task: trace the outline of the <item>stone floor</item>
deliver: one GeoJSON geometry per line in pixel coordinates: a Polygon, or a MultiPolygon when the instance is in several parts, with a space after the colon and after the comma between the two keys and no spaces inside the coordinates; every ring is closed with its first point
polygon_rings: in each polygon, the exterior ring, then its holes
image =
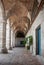
{"type": "Polygon", "coordinates": [[[41,64],[34,55],[33,57],[32,54],[30,52],[23,48],[14,48],[11,52],[10,50],[8,54],[4,54],[0,53],[0,65],[41,65],[41,64]]]}

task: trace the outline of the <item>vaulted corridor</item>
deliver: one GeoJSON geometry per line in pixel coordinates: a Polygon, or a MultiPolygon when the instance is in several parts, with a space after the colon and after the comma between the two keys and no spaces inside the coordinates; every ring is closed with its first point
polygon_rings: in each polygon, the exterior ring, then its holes
{"type": "Polygon", "coordinates": [[[0,0],[0,65],[44,65],[44,0],[0,0]]]}
{"type": "Polygon", "coordinates": [[[1,57],[0,61],[0,65],[42,65],[41,62],[43,61],[39,62],[38,60],[35,55],[34,57],[29,51],[28,49],[28,51],[24,48],[17,48],[19,47],[15,48],[12,50],[8,52],[10,53],[6,54],[0,54],[0,59],[1,57]]]}

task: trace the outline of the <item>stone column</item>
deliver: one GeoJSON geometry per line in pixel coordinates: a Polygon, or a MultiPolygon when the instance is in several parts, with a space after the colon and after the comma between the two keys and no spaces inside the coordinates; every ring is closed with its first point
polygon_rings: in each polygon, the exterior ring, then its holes
{"type": "Polygon", "coordinates": [[[11,39],[12,49],[13,47],[13,30],[11,28],[11,39]]]}
{"type": "Polygon", "coordinates": [[[15,35],[12,29],[12,46],[14,49],[15,45],[15,35]]]}
{"type": "Polygon", "coordinates": [[[15,32],[13,32],[13,47],[15,47],[15,32]]]}
{"type": "Polygon", "coordinates": [[[11,43],[11,23],[9,21],[9,50],[12,50],[11,43]]]}
{"type": "Polygon", "coordinates": [[[6,24],[7,23],[3,22],[3,26],[2,37],[2,53],[7,53],[6,42],[6,24]]]}
{"type": "Polygon", "coordinates": [[[12,28],[11,30],[11,48],[12,46],[12,28]]]}
{"type": "Polygon", "coordinates": [[[14,49],[14,32],[12,35],[12,45],[14,49]]]}
{"type": "Polygon", "coordinates": [[[1,39],[2,43],[1,41],[2,45],[2,51],[3,53],[7,53],[6,42],[6,20],[5,13],[1,0],[0,1],[0,22],[2,23],[1,27],[2,25],[2,29],[1,33],[2,31],[1,37],[2,37],[1,39]]]}

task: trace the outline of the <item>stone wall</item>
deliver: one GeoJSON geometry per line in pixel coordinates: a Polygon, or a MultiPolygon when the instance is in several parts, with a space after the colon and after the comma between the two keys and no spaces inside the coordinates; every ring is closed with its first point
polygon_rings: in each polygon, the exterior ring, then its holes
{"type": "Polygon", "coordinates": [[[41,55],[44,56],[44,52],[43,54],[44,50],[44,9],[42,9],[39,13],[37,17],[31,27],[26,36],[26,37],[32,35],[33,37],[33,53],[35,56],[36,52],[36,33],[35,32],[37,31],[35,31],[38,26],[41,25],[41,55]]]}

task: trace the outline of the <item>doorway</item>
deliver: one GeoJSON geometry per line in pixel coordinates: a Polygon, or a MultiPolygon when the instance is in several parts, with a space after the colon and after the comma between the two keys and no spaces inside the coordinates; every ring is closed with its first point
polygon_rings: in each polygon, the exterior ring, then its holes
{"type": "Polygon", "coordinates": [[[36,30],[36,55],[41,55],[41,26],[38,26],[36,30]]]}

